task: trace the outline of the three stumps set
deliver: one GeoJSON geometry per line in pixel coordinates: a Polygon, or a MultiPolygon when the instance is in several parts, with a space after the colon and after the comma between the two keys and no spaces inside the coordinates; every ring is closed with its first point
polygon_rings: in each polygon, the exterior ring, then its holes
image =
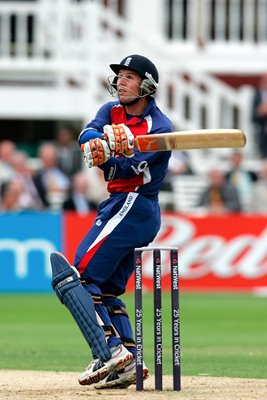
{"type": "Polygon", "coordinates": [[[162,340],[162,274],[161,251],[168,251],[170,255],[171,285],[171,302],[172,324],[172,347],[173,369],[173,390],[177,391],[181,390],[180,352],[180,320],[179,297],[179,281],[178,258],[178,252],[177,248],[171,247],[144,247],[140,248],[136,248],[134,253],[135,267],[135,320],[136,358],[136,390],[143,390],[143,320],[142,297],[142,252],[152,251],[153,257],[154,305],[154,355],[155,377],[155,390],[163,390],[163,379],[162,356],[163,349],[162,340]]]}
{"type": "MultiPolygon", "coordinates": [[[[173,383],[173,389],[177,391],[181,390],[180,355],[180,325],[179,292],[178,248],[167,247],[144,247],[135,249],[135,327],[137,356],[136,361],[136,390],[143,390],[143,321],[142,298],[142,253],[145,251],[153,251],[154,289],[154,341],[155,363],[155,390],[162,390],[162,315],[161,292],[161,251],[170,251],[171,279],[172,327],[173,383]]],[[[203,130],[185,131],[157,134],[142,135],[135,138],[134,146],[143,152],[156,151],[163,151],[217,148],[241,148],[246,146],[246,137],[243,131],[236,129],[201,129],[203,130]]]]}

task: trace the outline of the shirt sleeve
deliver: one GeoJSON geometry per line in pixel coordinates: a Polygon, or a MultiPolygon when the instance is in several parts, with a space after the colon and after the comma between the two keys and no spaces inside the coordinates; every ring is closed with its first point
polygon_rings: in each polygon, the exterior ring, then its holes
{"type": "Polygon", "coordinates": [[[103,133],[103,129],[104,125],[109,124],[111,123],[110,116],[110,111],[114,103],[110,102],[105,104],[98,110],[98,111],[94,119],[89,122],[81,132],[78,138],[79,145],[83,144],[91,139],[98,138],[96,137],[101,137],[103,133]]]}

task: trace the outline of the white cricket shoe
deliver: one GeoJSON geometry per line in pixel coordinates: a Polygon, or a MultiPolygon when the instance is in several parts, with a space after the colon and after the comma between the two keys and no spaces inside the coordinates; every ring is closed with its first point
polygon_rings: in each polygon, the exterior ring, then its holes
{"type": "Polygon", "coordinates": [[[112,372],[121,370],[131,363],[133,359],[133,355],[121,344],[110,348],[111,357],[108,361],[104,362],[98,359],[93,360],[88,366],[86,370],[80,375],[79,380],[80,385],[90,385],[96,383],[105,378],[112,372]]]}
{"type": "MultiPolygon", "coordinates": [[[[117,389],[115,388],[121,389],[126,388],[131,385],[136,383],[136,362],[134,359],[130,364],[123,369],[119,371],[115,371],[111,372],[108,376],[103,379],[98,383],[93,386],[97,389],[117,389]]],[[[149,376],[149,371],[143,362],[143,378],[144,380],[148,378],[149,376]]]]}

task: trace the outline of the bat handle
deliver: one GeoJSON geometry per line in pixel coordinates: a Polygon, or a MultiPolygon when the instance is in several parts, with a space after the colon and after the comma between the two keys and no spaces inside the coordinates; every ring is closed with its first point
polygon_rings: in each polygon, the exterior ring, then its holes
{"type": "MultiPolygon", "coordinates": [[[[84,150],[84,144],[81,144],[80,147],[82,153],[84,150]]],[[[135,138],[134,143],[135,147],[137,147],[137,142],[135,138]]],[[[101,138],[104,139],[103,135],[101,138]]]]}

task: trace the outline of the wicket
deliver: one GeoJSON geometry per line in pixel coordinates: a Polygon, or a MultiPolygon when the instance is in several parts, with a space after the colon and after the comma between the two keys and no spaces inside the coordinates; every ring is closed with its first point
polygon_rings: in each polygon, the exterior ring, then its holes
{"type": "Polygon", "coordinates": [[[145,251],[153,251],[153,267],[154,289],[154,341],[155,385],[155,390],[162,390],[163,386],[162,355],[162,302],[161,295],[162,291],[161,284],[162,279],[161,268],[161,251],[169,251],[170,255],[171,281],[171,295],[172,317],[172,337],[173,377],[173,390],[177,391],[181,390],[180,352],[180,320],[179,297],[179,282],[178,259],[178,252],[177,248],[171,247],[144,247],[140,248],[136,248],[134,253],[135,267],[135,327],[136,349],[136,391],[143,390],[143,321],[142,298],[142,253],[145,251]]]}

